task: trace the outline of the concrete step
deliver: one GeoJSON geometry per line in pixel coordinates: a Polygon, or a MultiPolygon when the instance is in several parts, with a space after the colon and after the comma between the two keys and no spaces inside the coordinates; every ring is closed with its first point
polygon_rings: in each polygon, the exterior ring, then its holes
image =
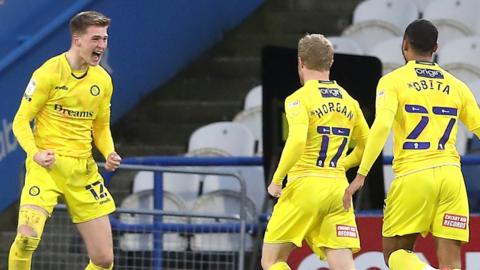
{"type": "Polygon", "coordinates": [[[254,77],[258,78],[261,74],[261,58],[257,56],[247,57],[232,57],[219,55],[212,58],[194,62],[185,72],[185,76],[192,78],[206,78],[215,79],[220,78],[225,79],[238,80],[242,78],[254,77]]]}
{"type": "Polygon", "coordinates": [[[190,134],[197,128],[201,126],[201,124],[186,124],[180,122],[176,124],[166,124],[158,122],[138,122],[132,121],[120,131],[123,133],[122,137],[117,140],[115,144],[119,147],[123,147],[125,145],[147,145],[148,148],[156,146],[167,145],[185,145],[188,141],[190,134]]]}
{"type": "Polygon", "coordinates": [[[243,33],[231,37],[225,40],[221,47],[218,50],[220,54],[224,56],[235,57],[257,57],[261,59],[262,49],[266,46],[281,46],[285,47],[296,48],[299,38],[304,34],[272,34],[268,35],[261,33],[251,34],[247,34],[243,33]]]}
{"type": "MultiPolygon", "coordinates": [[[[325,12],[315,10],[303,11],[302,12],[289,10],[272,12],[265,14],[265,28],[268,34],[295,34],[300,36],[309,33],[320,33],[326,35],[335,35],[342,31],[345,26],[343,20],[350,21],[350,15],[345,15],[344,13],[333,10],[326,11],[324,8],[325,12]]],[[[325,1],[317,1],[321,3],[325,1]]]]}
{"type": "Polygon", "coordinates": [[[154,122],[174,125],[178,123],[200,124],[219,121],[231,121],[237,112],[241,110],[242,106],[242,102],[238,100],[234,101],[200,101],[178,100],[159,100],[154,103],[151,103],[149,107],[143,107],[136,110],[135,114],[127,116],[127,121],[132,122],[154,122]]]}

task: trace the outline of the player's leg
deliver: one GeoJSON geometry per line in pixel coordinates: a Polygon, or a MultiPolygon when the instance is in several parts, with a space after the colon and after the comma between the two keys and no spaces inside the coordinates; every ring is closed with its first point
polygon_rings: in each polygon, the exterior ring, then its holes
{"type": "Polygon", "coordinates": [[[391,270],[421,270],[434,269],[426,263],[420,260],[413,251],[415,242],[419,234],[409,234],[409,235],[390,237],[383,237],[383,251],[386,265],[388,265],[391,270]]]}
{"type": "Polygon", "coordinates": [[[461,269],[461,251],[460,253],[461,244],[469,241],[469,208],[466,190],[462,174],[460,168],[455,166],[443,166],[438,168],[439,181],[441,184],[441,190],[439,199],[439,203],[432,226],[432,233],[436,240],[437,256],[439,263],[439,268],[447,270],[457,269],[461,269]]]}
{"type": "Polygon", "coordinates": [[[98,172],[98,168],[93,158],[86,159],[70,158],[62,158],[70,164],[72,173],[69,177],[65,185],[64,196],[73,222],[79,231],[85,243],[90,260],[87,270],[108,269],[113,269],[113,247],[112,232],[108,214],[112,213],[115,209],[115,204],[113,199],[104,184],[103,178],[98,172]]]}
{"type": "Polygon", "coordinates": [[[332,270],[354,270],[355,268],[353,257],[351,249],[332,249],[326,248],[325,251],[326,251],[327,261],[329,265],[332,270]]]}
{"type": "Polygon", "coordinates": [[[48,212],[40,207],[32,205],[24,205],[20,208],[18,221],[17,234],[10,250],[8,263],[9,265],[9,269],[22,270],[30,270],[33,252],[36,250],[39,244],[46,220],[48,216],[48,212]]]}
{"type": "Polygon", "coordinates": [[[291,243],[280,243],[276,244],[268,243],[264,243],[262,250],[262,254],[261,265],[264,270],[290,270],[290,268],[286,262],[290,253],[296,246],[291,243]]]}
{"type": "Polygon", "coordinates": [[[352,254],[360,249],[360,243],[353,207],[347,212],[343,209],[343,198],[344,192],[348,185],[346,178],[344,179],[335,179],[331,180],[325,179],[319,179],[316,181],[323,182],[322,189],[319,195],[324,197],[323,202],[327,207],[324,215],[309,233],[306,239],[313,252],[323,260],[327,261],[331,269],[336,270],[351,270],[355,269],[353,258],[352,254]]]}
{"type": "Polygon", "coordinates": [[[52,212],[54,207],[57,203],[57,198],[61,193],[51,173],[57,169],[48,170],[40,166],[31,158],[27,158],[25,165],[26,167],[25,184],[22,190],[20,201],[20,209],[18,219],[17,235],[11,247],[9,255],[9,269],[22,270],[27,270],[31,269],[32,255],[38,246],[43,232],[46,220],[52,212]]]}
{"type": "Polygon", "coordinates": [[[290,269],[286,263],[289,253],[297,246],[301,246],[306,233],[309,229],[316,221],[317,203],[313,203],[309,200],[317,198],[311,195],[307,192],[313,192],[311,187],[310,182],[307,178],[302,178],[288,183],[282,192],[282,194],[274,208],[272,215],[268,223],[264,238],[264,243],[262,253],[262,268],[265,270],[286,270],[290,269]]]}
{"type": "Polygon", "coordinates": [[[385,203],[384,220],[382,232],[383,236],[383,250],[385,263],[393,270],[414,270],[431,269],[429,265],[419,259],[413,251],[415,242],[419,234],[426,235],[429,231],[435,211],[440,188],[433,169],[427,169],[418,172],[395,178],[388,193],[385,203]]]}
{"type": "Polygon", "coordinates": [[[442,238],[435,238],[436,242],[437,250],[437,256],[439,263],[439,269],[444,270],[455,270],[461,268],[461,242],[457,240],[446,239],[442,238]]]}
{"type": "Polygon", "coordinates": [[[94,270],[113,269],[113,244],[111,226],[107,215],[85,222],[75,224],[85,243],[90,261],[89,265],[87,266],[86,270],[94,270]]]}

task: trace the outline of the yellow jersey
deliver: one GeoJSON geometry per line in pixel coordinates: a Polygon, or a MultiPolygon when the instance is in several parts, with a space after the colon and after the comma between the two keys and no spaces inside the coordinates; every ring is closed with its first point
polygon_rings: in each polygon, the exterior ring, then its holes
{"type": "Polygon", "coordinates": [[[383,110],[389,110],[394,113],[393,132],[393,153],[394,157],[393,168],[397,177],[413,171],[444,165],[460,165],[460,158],[455,146],[458,124],[458,120],[462,121],[469,130],[480,128],[480,115],[478,107],[473,95],[467,86],[462,82],[436,64],[431,62],[409,61],[407,64],[382,77],[378,84],[376,106],[377,113],[383,110]]]}
{"type": "Polygon", "coordinates": [[[89,66],[86,71],[76,71],[71,69],[66,57],[66,52],[50,59],[34,72],[26,89],[13,123],[13,130],[20,144],[30,157],[40,150],[52,149],[56,154],[70,157],[85,158],[91,157],[92,143],[92,137],[98,149],[106,157],[115,150],[110,131],[110,104],[113,88],[110,75],[100,66],[89,66]],[[33,132],[30,126],[31,120],[34,120],[33,132]]]}
{"type": "Polygon", "coordinates": [[[308,80],[305,85],[285,99],[285,110],[289,128],[289,134],[277,169],[273,178],[273,182],[279,184],[288,172],[288,181],[301,177],[309,176],[328,177],[345,177],[345,170],[343,162],[351,140],[366,140],[369,130],[368,126],[357,101],[350,96],[345,90],[334,81],[324,81],[308,80]]]}

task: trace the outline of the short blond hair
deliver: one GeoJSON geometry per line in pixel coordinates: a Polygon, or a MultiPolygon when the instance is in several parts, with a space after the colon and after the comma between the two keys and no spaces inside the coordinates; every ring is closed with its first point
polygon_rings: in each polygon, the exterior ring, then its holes
{"type": "Polygon", "coordinates": [[[314,70],[323,71],[329,71],[333,61],[333,47],[330,41],[324,36],[320,34],[307,34],[299,40],[298,47],[298,57],[303,61],[306,68],[314,70]]]}
{"type": "Polygon", "coordinates": [[[70,21],[70,30],[71,34],[83,34],[89,26],[100,26],[102,27],[110,25],[111,19],[99,12],[93,11],[86,11],[76,14],[70,21]]]}

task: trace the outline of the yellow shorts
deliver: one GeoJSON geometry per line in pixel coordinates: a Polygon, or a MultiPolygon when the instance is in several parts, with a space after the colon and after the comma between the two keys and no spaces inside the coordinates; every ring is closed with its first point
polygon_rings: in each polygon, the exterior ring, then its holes
{"type": "Polygon", "coordinates": [[[98,168],[93,158],[83,159],[55,155],[56,160],[52,169],[47,169],[40,166],[31,158],[27,158],[26,163],[26,171],[25,184],[22,191],[20,205],[30,204],[44,208],[50,215],[58,201],[58,197],[62,197],[68,208],[73,223],[79,223],[88,221],[108,214],[115,211],[115,204],[112,197],[104,185],[104,181],[102,177],[98,172],[98,168]]]}
{"type": "Polygon", "coordinates": [[[389,192],[385,201],[383,232],[384,237],[400,236],[415,233],[419,233],[424,237],[430,232],[436,237],[457,240],[464,242],[468,242],[469,238],[469,211],[468,200],[462,173],[460,168],[456,166],[441,166],[420,171],[397,178],[393,181],[389,192]]]}
{"type": "Polygon", "coordinates": [[[311,248],[322,260],[326,260],[325,248],[336,249],[348,248],[355,252],[360,251],[360,241],[352,207],[348,212],[344,212],[342,201],[344,192],[348,185],[347,179],[330,178],[306,177],[289,182],[283,190],[280,198],[274,209],[266,230],[264,239],[264,243],[285,243],[290,242],[299,247],[303,246],[301,241],[306,240],[311,248]]]}

